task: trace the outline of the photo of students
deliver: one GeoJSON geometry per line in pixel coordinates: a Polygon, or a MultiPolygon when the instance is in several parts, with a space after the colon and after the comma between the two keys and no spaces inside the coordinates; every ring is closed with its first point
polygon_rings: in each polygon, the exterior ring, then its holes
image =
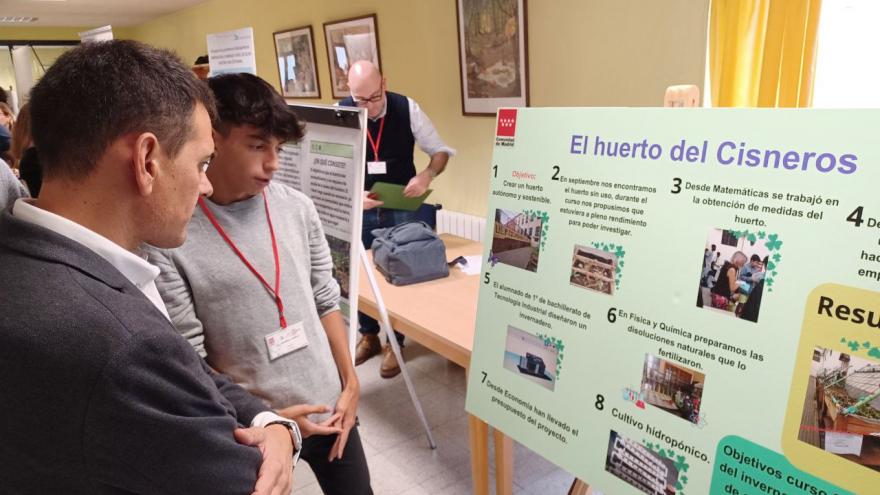
{"type": "Polygon", "coordinates": [[[699,419],[701,403],[705,381],[705,375],[675,363],[657,357],[646,353],[641,385],[641,395],[646,402],[660,409],[680,417],[695,424],[699,424],[699,419]]]}
{"type": "Polygon", "coordinates": [[[764,281],[769,252],[763,242],[750,242],[747,238],[734,236],[730,230],[712,229],[708,236],[704,250],[699,292],[697,306],[753,322],[757,322],[764,289],[764,281]],[[708,262],[714,252],[715,261],[708,262]]]}

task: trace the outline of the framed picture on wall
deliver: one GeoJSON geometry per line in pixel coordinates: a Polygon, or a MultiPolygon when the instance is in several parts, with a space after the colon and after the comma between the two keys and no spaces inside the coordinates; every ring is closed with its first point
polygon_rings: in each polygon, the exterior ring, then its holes
{"type": "Polygon", "coordinates": [[[324,28],[330,73],[333,98],[343,98],[350,95],[347,80],[348,69],[352,63],[362,60],[370,60],[380,68],[380,61],[376,14],[324,23],[324,28]]]}
{"type": "Polygon", "coordinates": [[[283,96],[289,98],[320,98],[320,88],[317,71],[312,28],[310,25],[274,33],[275,48],[281,88],[283,96]]]}
{"type": "Polygon", "coordinates": [[[526,16],[526,0],[455,0],[457,8],[458,34],[462,103],[463,115],[494,115],[499,107],[523,107],[529,104],[526,16]]]}

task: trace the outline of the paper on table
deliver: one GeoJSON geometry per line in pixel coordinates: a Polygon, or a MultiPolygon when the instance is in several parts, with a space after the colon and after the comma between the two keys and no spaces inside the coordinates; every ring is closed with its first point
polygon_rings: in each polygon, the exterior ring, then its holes
{"type": "Polygon", "coordinates": [[[861,451],[863,438],[862,435],[856,434],[832,432],[828,431],[825,435],[825,451],[836,454],[850,454],[858,456],[861,455],[861,451]]]}
{"type": "Polygon", "coordinates": [[[468,275],[479,275],[481,271],[482,257],[481,255],[473,255],[471,256],[464,256],[465,261],[466,259],[466,264],[460,264],[458,265],[462,272],[468,275]]]}

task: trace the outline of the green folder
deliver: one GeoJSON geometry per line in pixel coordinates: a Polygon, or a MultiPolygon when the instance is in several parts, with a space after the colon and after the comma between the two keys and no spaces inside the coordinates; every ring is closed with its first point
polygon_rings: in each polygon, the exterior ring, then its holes
{"type": "Polygon", "coordinates": [[[416,197],[404,197],[403,192],[406,187],[402,185],[380,182],[375,182],[370,191],[370,192],[376,195],[376,199],[385,203],[380,207],[385,208],[412,211],[416,211],[431,193],[433,189],[428,189],[423,195],[416,197]]]}

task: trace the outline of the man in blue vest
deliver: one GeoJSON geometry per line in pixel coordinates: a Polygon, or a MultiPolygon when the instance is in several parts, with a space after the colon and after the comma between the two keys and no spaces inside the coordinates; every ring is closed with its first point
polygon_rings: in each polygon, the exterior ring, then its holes
{"type": "MultiPolygon", "coordinates": [[[[386,91],[386,81],[377,67],[371,61],[358,61],[351,65],[348,75],[348,84],[352,95],[339,103],[343,106],[356,106],[366,108],[368,116],[368,145],[366,151],[366,173],[364,183],[362,241],[368,249],[373,241],[372,230],[394,226],[415,219],[415,212],[382,208],[382,202],[370,197],[368,192],[376,181],[405,185],[404,195],[408,197],[420,196],[425,193],[433,179],[443,172],[449,159],[456,152],[443,142],[430,120],[413,99],[396,93],[386,91]],[[413,154],[415,144],[430,157],[430,162],[423,171],[416,173],[413,154]]],[[[384,354],[379,374],[384,378],[390,378],[400,373],[399,364],[388,346],[383,350],[378,339],[379,323],[374,319],[360,312],[359,317],[361,338],[357,345],[355,361],[358,365],[380,352],[384,354]]],[[[403,335],[396,333],[399,344],[403,345],[403,335]]]]}

